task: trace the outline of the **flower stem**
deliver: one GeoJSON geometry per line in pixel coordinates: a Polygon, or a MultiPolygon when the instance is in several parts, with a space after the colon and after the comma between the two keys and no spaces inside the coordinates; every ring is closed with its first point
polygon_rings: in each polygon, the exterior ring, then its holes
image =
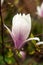
{"type": "Polygon", "coordinates": [[[20,58],[19,60],[17,53],[16,55],[16,50],[14,48],[13,53],[14,51],[14,57],[17,63],[17,65],[21,65],[20,58]]]}

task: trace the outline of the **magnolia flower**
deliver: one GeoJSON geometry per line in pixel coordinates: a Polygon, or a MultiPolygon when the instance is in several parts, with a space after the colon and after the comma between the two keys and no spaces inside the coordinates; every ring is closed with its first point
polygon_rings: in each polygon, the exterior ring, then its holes
{"type": "Polygon", "coordinates": [[[42,2],[41,6],[37,6],[37,12],[38,16],[43,17],[43,4],[42,2]]]}
{"type": "Polygon", "coordinates": [[[14,45],[16,49],[20,49],[25,43],[31,40],[38,40],[39,42],[39,38],[35,37],[36,38],[31,38],[27,39],[30,33],[31,29],[31,19],[30,14],[24,15],[26,14],[20,15],[22,14],[18,14],[14,16],[12,22],[12,31],[10,31],[10,30],[4,23],[4,26],[9,32],[14,42],[14,45]]]}
{"type": "Polygon", "coordinates": [[[22,60],[24,60],[26,56],[26,52],[24,51],[20,51],[20,53],[22,60]]]}

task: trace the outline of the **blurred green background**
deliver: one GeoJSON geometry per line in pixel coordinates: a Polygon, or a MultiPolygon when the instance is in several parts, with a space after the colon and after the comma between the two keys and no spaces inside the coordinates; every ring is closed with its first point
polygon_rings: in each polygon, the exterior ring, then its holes
{"type": "MultiPolygon", "coordinates": [[[[2,37],[1,32],[2,34],[2,30],[1,26],[2,28],[1,21],[3,21],[3,23],[4,23],[11,29],[12,24],[12,20],[13,16],[17,13],[21,13],[21,14],[25,13],[26,14],[30,13],[32,18],[32,27],[31,32],[29,37],[35,37],[35,36],[39,37],[42,42],[43,40],[43,18],[38,17],[35,13],[37,11],[36,8],[36,7],[42,3],[43,1],[43,0],[4,0],[2,7],[1,5],[1,10],[2,20],[1,19],[1,15],[0,18],[0,65],[18,65],[17,61],[16,60],[14,54],[14,50],[13,52],[14,48],[12,39],[7,30],[3,27],[3,41],[4,41],[2,44],[2,37]]],[[[20,65],[43,65],[43,45],[35,46],[37,45],[35,45],[37,41],[30,41],[32,42],[27,42],[31,44],[26,44],[23,49],[26,53],[26,59],[24,61],[20,60],[21,58],[20,54],[17,55],[20,63],[20,65]]]]}

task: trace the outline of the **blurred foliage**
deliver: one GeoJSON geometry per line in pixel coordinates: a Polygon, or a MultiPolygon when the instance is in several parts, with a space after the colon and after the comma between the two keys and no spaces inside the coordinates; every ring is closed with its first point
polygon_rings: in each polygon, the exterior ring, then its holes
{"type": "Polygon", "coordinates": [[[3,62],[3,57],[4,56],[0,55],[0,65],[5,65],[4,60],[3,62]]]}
{"type": "MultiPolygon", "coordinates": [[[[36,16],[36,13],[35,15],[37,5],[41,4],[41,3],[43,0],[4,0],[4,2],[1,8],[1,10],[2,14],[1,12],[3,21],[11,30],[12,20],[13,16],[17,13],[26,13],[24,14],[30,13],[32,18],[32,27],[30,35],[30,37],[35,37],[36,36],[40,38],[42,41],[43,39],[42,35],[43,33],[43,22],[42,24],[43,19],[40,19],[40,18],[36,16]],[[40,34],[41,34],[41,35],[40,36],[40,34]]],[[[9,34],[7,30],[6,31],[4,27],[4,34],[3,32],[4,36],[4,39],[3,37],[4,41],[4,56],[5,62],[4,62],[2,53],[3,51],[2,45],[2,41],[1,37],[2,39],[1,34],[1,16],[0,19],[0,65],[7,65],[5,63],[6,61],[8,65],[18,65],[14,56],[14,51],[13,53],[14,47],[13,46],[12,39],[9,34]]],[[[24,50],[27,52],[26,59],[25,60],[21,62],[22,61],[18,61],[23,65],[43,65],[43,52],[42,48],[43,50],[43,45],[39,46],[36,46],[36,42],[38,41],[33,41],[35,40],[32,41],[27,43],[23,49],[24,50]],[[27,47],[26,48],[26,46],[27,46],[27,47]]],[[[21,56],[18,52],[18,57],[21,58],[21,56]]]]}

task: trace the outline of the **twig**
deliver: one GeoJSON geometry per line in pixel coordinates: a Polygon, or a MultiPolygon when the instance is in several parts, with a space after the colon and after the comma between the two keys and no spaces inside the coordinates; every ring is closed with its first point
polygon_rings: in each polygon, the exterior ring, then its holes
{"type": "Polygon", "coordinates": [[[33,36],[38,36],[43,35],[43,33],[41,33],[39,34],[33,36]]]}
{"type": "MultiPolygon", "coordinates": [[[[3,31],[4,27],[3,29],[3,24],[2,13],[1,15],[1,32],[2,44],[2,51],[3,61],[4,61],[6,65],[8,65],[6,61],[5,62],[4,51],[4,42],[3,35],[3,31]]],[[[1,13],[1,12],[0,11],[0,13],[1,13]]]]}

